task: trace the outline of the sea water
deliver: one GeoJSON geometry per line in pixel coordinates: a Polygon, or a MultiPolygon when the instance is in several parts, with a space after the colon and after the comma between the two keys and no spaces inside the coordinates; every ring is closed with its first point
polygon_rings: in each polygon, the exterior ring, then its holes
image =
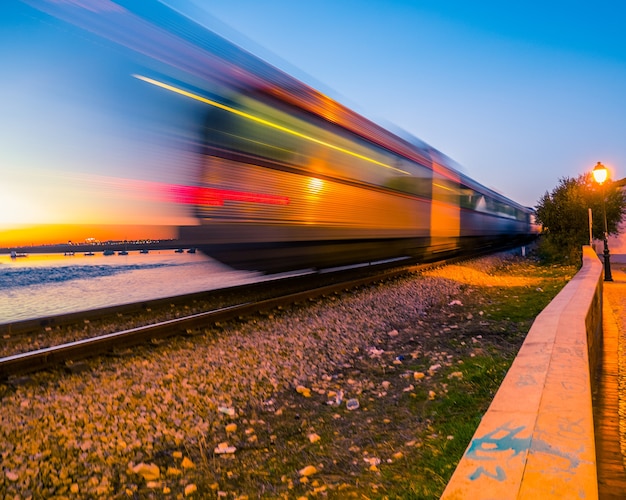
{"type": "Polygon", "coordinates": [[[24,257],[11,258],[8,254],[0,256],[0,324],[5,323],[134,302],[221,288],[254,282],[264,278],[258,273],[234,270],[202,254],[177,253],[172,250],[158,250],[144,254],[134,251],[124,255],[105,256],[100,252],[90,256],[80,253],[70,256],[59,254],[29,254],[24,257]]]}

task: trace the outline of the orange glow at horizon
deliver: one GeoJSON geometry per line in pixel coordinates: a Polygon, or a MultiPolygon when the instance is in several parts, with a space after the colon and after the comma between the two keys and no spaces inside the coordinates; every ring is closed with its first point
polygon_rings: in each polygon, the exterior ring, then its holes
{"type": "Polygon", "coordinates": [[[5,248],[66,243],[70,241],[74,243],[85,243],[86,238],[93,238],[101,242],[108,241],[150,239],[154,240],[173,239],[177,238],[177,226],[141,225],[114,225],[52,224],[37,225],[18,227],[7,229],[0,229],[0,248],[5,248]]]}

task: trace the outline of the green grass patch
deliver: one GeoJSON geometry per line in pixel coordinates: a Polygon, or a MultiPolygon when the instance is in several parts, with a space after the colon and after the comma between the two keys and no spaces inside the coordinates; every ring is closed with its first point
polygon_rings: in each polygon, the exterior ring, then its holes
{"type": "Polygon", "coordinates": [[[511,363],[511,358],[496,354],[463,358],[458,370],[464,376],[447,378],[454,372],[447,370],[441,374],[441,379],[447,381],[446,393],[425,404],[418,400],[413,405],[412,412],[423,415],[428,423],[421,437],[421,443],[413,457],[397,467],[391,466],[384,469],[384,475],[390,484],[389,491],[378,498],[385,498],[423,500],[439,498],[456,465],[462,456],[478,425],[482,416],[488,407],[511,363]]]}
{"type": "MultiPolygon", "coordinates": [[[[494,321],[504,321],[523,324],[534,319],[550,302],[575,274],[579,270],[571,266],[537,266],[533,274],[540,280],[537,284],[519,287],[494,287],[494,289],[482,288],[479,293],[485,316],[494,321]]],[[[531,270],[524,266],[524,270],[527,274],[531,270]]]]}

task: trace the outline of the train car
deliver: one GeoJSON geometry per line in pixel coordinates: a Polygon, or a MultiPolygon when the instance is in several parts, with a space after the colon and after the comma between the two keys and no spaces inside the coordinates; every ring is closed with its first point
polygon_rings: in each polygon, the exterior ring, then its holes
{"type": "Polygon", "coordinates": [[[328,98],[320,94],[318,103],[308,87],[285,89],[270,85],[264,88],[250,88],[239,90],[214,103],[208,112],[203,133],[202,165],[195,203],[200,226],[181,228],[181,238],[191,241],[205,253],[235,268],[274,272],[305,268],[321,268],[403,257],[430,259],[513,240],[523,240],[532,234],[529,217],[532,211],[488,189],[458,172],[449,158],[418,140],[408,142],[334,103],[337,112],[330,117],[322,111],[328,108],[328,98]]]}

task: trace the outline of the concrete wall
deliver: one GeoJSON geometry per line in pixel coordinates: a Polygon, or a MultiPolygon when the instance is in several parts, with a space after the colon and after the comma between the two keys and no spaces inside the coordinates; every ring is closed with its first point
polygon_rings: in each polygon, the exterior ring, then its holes
{"type": "Polygon", "coordinates": [[[446,488],[441,500],[492,499],[496,500],[517,499],[577,498],[598,499],[592,399],[592,380],[600,354],[602,326],[602,264],[591,247],[583,247],[583,267],[535,320],[519,352],[446,488]]]}

